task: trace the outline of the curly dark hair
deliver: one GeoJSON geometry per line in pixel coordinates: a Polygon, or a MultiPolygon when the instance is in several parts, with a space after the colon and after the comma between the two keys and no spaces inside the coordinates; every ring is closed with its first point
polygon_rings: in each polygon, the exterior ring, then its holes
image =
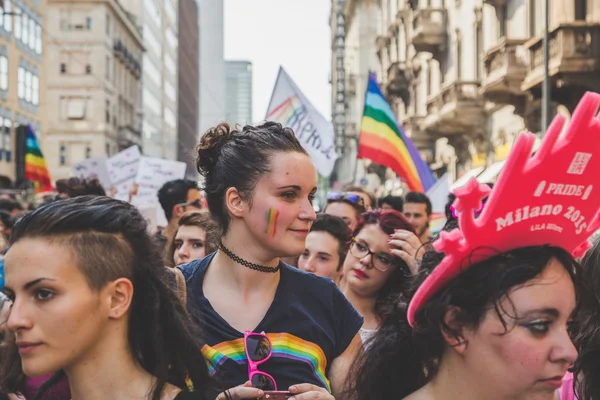
{"type": "Polygon", "coordinates": [[[473,265],[437,293],[416,313],[414,330],[408,323],[407,310],[409,301],[420,285],[445,256],[432,250],[425,253],[420,269],[407,294],[397,294],[393,311],[382,324],[372,339],[371,344],[356,360],[347,381],[348,398],[362,400],[404,398],[422,387],[436,375],[439,361],[447,346],[444,334],[460,340],[460,334],[445,323],[444,318],[449,307],[454,306],[461,310],[457,317],[464,326],[476,326],[490,309],[497,314],[508,332],[513,327],[505,319],[500,302],[505,299],[511,289],[535,278],[542,273],[551,259],[555,259],[564,266],[574,284],[579,304],[582,285],[581,279],[582,269],[569,253],[562,249],[549,246],[523,247],[498,255],[473,265]]]}
{"type": "Polygon", "coordinates": [[[574,342],[580,354],[573,367],[575,387],[580,400],[600,399],[600,239],[596,239],[592,248],[587,253],[582,261],[583,279],[586,285],[579,318],[577,320],[574,342]]]}
{"type": "Polygon", "coordinates": [[[272,166],[270,161],[273,154],[281,152],[287,153],[294,152],[308,154],[297,139],[292,129],[283,127],[279,122],[266,122],[257,126],[246,125],[240,130],[224,122],[210,129],[203,135],[197,148],[197,158],[196,163],[198,171],[205,179],[204,187],[210,212],[219,224],[224,235],[228,231],[230,219],[225,206],[225,195],[227,190],[232,187],[237,189],[241,197],[247,200],[251,199],[255,187],[260,177],[271,171],[272,166]]]}

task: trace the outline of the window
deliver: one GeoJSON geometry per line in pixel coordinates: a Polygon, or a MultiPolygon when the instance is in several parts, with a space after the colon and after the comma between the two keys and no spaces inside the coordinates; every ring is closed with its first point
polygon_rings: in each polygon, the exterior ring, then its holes
{"type": "Polygon", "coordinates": [[[462,40],[460,30],[456,29],[456,72],[457,80],[461,80],[462,78],[462,40]]]}
{"type": "MultiPolygon", "coordinates": [[[[4,23],[4,17],[2,16],[4,12],[4,10],[2,6],[2,2],[0,2],[0,27],[3,27],[4,23]]],[[[1,123],[0,125],[1,127],[1,123]]]]}
{"type": "Polygon", "coordinates": [[[21,67],[19,67],[18,72],[18,98],[20,99],[24,99],[25,95],[25,70],[21,67]]]}
{"type": "Polygon", "coordinates": [[[40,24],[36,25],[36,37],[35,50],[40,56],[42,53],[42,32],[40,24]]]}
{"type": "Polygon", "coordinates": [[[4,148],[6,152],[6,158],[7,162],[11,162],[11,151],[12,147],[11,132],[11,127],[12,123],[11,122],[10,117],[5,117],[4,120],[4,148]]]}
{"type": "Polygon", "coordinates": [[[475,64],[476,80],[479,81],[483,78],[483,62],[480,56],[484,54],[483,43],[483,36],[482,27],[481,23],[477,23],[475,29],[476,29],[475,36],[475,58],[474,56],[475,64]]]}
{"type": "Polygon", "coordinates": [[[498,37],[501,38],[506,36],[507,24],[507,6],[505,3],[503,6],[499,8],[497,15],[498,23],[498,37]]]}
{"type": "Polygon", "coordinates": [[[39,78],[37,75],[33,75],[32,80],[32,104],[38,107],[39,103],[39,78]]]}
{"type": "Polygon", "coordinates": [[[26,71],[25,74],[25,101],[30,102],[32,101],[32,75],[30,71],[26,71]]]}
{"type": "Polygon", "coordinates": [[[91,74],[92,72],[92,66],[90,64],[86,64],[86,74],[91,74]]]}
{"type": "Polygon", "coordinates": [[[67,163],[67,147],[64,142],[61,142],[59,146],[59,152],[60,158],[59,162],[61,166],[65,166],[67,163]]]}
{"type": "Polygon", "coordinates": [[[5,0],[4,3],[4,13],[5,11],[4,18],[4,27],[7,32],[11,32],[12,30],[12,20],[11,15],[12,9],[11,0],[5,0]]]}
{"type": "Polygon", "coordinates": [[[91,158],[92,153],[92,149],[90,145],[86,146],[85,153],[85,158],[87,159],[91,158]]]}
{"type": "MultiPolygon", "coordinates": [[[[20,18],[16,18],[15,23],[15,25],[17,20],[21,19],[21,24],[22,28],[21,39],[23,43],[27,46],[29,46],[29,22],[30,20],[27,14],[23,12],[23,13],[20,18]]],[[[17,36],[16,33],[16,28],[15,31],[15,36],[17,36]]]]}
{"type": "Polygon", "coordinates": [[[169,83],[170,82],[165,81],[165,93],[170,100],[174,102],[176,102],[177,98],[176,97],[176,92],[174,86],[169,83]]]}
{"type": "Polygon", "coordinates": [[[107,12],[106,17],[106,35],[110,36],[111,21],[110,16],[107,12]]]}
{"type": "Polygon", "coordinates": [[[92,28],[92,18],[90,17],[86,17],[86,26],[87,30],[91,30],[92,28]]]}
{"type": "Polygon", "coordinates": [[[6,56],[2,55],[1,57],[0,55],[0,90],[7,90],[8,88],[8,60],[6,56]]]}
{"type": "Polygon", "coordinates": [[[85,119],[86,115],[86,98],[71,98],[67,100],[66,118],[70,120],[81,120],[85,119]]]}
{"type": "Polygon", "coordinates": [[[105,63],[105,75],[106,79],[110,80],[110,57],[108,56],[106,56],[105,63]]]}
{"type": "Polygon", "coordinates": [[[575,0],[575,20],[581,20],[585,21],[586,19],[587,9],[586,4],[586,0],[575,0]]]}
{"type": "Polygon", "coordinates": [[[109,143],[105,143],[105,152],[106,156],[110,156],[111,154],[110,149],[110,145],[109,143]]]}
{"type": "Polygon", "coordinates": [[[64,74],[67,70],[66,63],[61,63],[60,66],[60,72],[64,74]]]}
{"type": "Polygon", "coordinates": [[[36,28],[37,24],[35,20],[32,18],[29,19],[29,48],[35,51],[36,47],[36,28]]]}
{"type": "Polygon", "coordinates": [[[106,100],[105,118],[105,122],[109,124],[110,122],[110,101],[108,100],[106,100]]]}
{"type": "MultiPolygon", "coordinates": [[[[15,30],[14,29],[15,38],[19,40],[22,38],[22,32],[21,25],[22,19],[21,17],[17,17],[16,19],[15,17],[15,22],[14,26],[15,30]]],[[[20,14],[22,12],[20,8],[18,7],[17,6],[15,10],[16,14],[20,14]]]]}

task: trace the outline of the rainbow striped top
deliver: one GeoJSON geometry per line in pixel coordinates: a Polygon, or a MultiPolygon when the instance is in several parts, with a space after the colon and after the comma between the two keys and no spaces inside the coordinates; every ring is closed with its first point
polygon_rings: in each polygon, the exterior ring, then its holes
{"type": "MultiPolygon", "coordinates": [[[[275,378],[279,390],[287,390],[292,384],[309,383],[331,390],[328,374],[332,361],[345,351],[362,326],[363,319],[331,280],[318,277],[288,266],[282,263],[280,281],[272,304],[254,332],[265,332],[272,342],[273,349],[271,358],[258,368],[275,378]]],[[[226,387],[234,387],[248,381],[248,365],[244,346],[243,333],[236,330],[216,312],[203,294],[202,285],[205,273],[214,254],[180,267],[186,276],[188,291],[188,309],[193,318],[200,324],[206,344],[202,349],[212,375],[226,387]]],[[[240,312],[244,312],[244,307],[240,307],[240,312]]]]}

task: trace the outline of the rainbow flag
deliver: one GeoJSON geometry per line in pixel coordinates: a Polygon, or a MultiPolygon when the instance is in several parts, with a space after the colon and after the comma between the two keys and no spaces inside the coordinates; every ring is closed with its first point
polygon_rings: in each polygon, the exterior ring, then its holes
{"type": "Polygon", "coordinates": [[[25,179],[33,182],[37,193],[52,190],[52,186],[49,173],[42,153],[39,147],[35,134],[29,125],[27,128],[26,150],[25,161],[25,179]]]}
{"type": "Polygon", "coordinates": [[[413,143],[405,134],[403,130],[398,124],[391,108],[381,92],[374,73],[370,73],[361,126],[358,154],[358,158],[369,159],[378,164],[391,168],[405,181],[411,191],[416,191],[424,193],[436,182],[427,164],[421,157],[413,143]]]}

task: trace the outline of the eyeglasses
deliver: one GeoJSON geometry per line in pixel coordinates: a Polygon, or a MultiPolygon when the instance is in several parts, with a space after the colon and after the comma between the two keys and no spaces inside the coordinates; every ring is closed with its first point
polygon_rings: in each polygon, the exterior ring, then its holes
{"type": "Polygon", "coordinates": [[[359,259],[362,259],[371,254],[371,263],[367,269],[374,268],[381,272],[385,272],[391,268],[394,264],[394,259],[390,255],[372,252],[367,245],[358,239],[353,238],[350,247],[350,251],[353,256],[359,259]]]}
{"type": "Polygon", "coordinates": [[[333,192],[328,194],[327,198],[328,202],[337,201],[347,201],[360,207],[365,208],[364,198],[358,195],[350,193],[340,192],[333,192]]]}
{"type": "Polygon", "coordinates": [[[191,202],[183,203],[176,204],[182,207],[186,207],[190,206],[200,209],[202,208],[202,204],[200,199],[198,199],[191,202]]]}
{"type": "Polygon", "coordinates": [[[277,386],[274,378],[270,375],[264,372],[258,370],[258,366],[266,362],[272,356],[272,344],[269,338],[263,333],[256,333],[249,331],[245,331],[244,336],[244,342],[246,354],[248,361],[248,375],[253,387],[268,391],[277,391],[277,386]]]}

